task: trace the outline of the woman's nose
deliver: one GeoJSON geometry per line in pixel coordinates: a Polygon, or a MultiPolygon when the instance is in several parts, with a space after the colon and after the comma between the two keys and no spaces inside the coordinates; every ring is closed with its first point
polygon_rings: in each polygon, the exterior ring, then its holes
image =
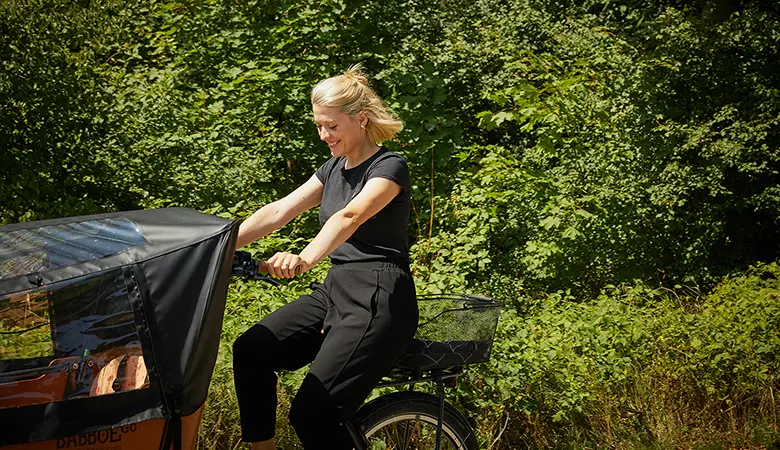
{"type": "Polygon", "coordinates": [[[319,135],[320,139],[324,141],[329,135],[324,127],[322,127],[319,131],[319,135]]]}

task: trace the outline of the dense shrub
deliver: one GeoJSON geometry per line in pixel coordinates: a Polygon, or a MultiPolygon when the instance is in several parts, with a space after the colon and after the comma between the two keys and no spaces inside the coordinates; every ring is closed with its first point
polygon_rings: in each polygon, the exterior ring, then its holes
{"type": "MultiPolygon", "coordinates": [[[[606,283],[640,279],[668,285],[692,279],[702,283],[758,260],[774,260],[780,240],[778,160],[778,8],[748,1],[729,15],[715,17],[718,4],[620,3],[549,4],[533,0],[449,0],[435,4],[413,0],[394,0],[384,4],[331,0],[310,5],[297,2],[125,2],[56,4],[45,0],[4,2],[0,51],[6,56],[0,80],[0,133],[4,165],[1,220],[6,222],[98,211],[174,205],[241,213],[291,190],[328,157],[308,119],[308,90],[315,81],[362,60],[374,76],[376,87],[408,124],[391,147],[407,156],[414,175],[414,215],[411,227],[420,266],[462,283],[489,282],[488,264],[531,289],[595,293],[606,283]],[[476,232],[483,240],[454,248],[450,243],[467,241],[476,232]]],[[[314,224],[304,221],[302,236],[312,236],[314,224]]]]}
{"type": "Polygon", "coordinates": [[[780,445],[774,391],[780,381],[780,301],[780,265],[755,266],[740,276],[723,279],[708,296],[682,286],[676,290],[652,289],[642,285],[610,287],[595,299],[577,303],[561,294],[524,299],[525,312],[511,307],[503,312],[491,362],[470,371],[457,392],[464,410],[471,412],[485,442],[502,442],[497,448],[743,448],[764,445],[768,448],[780,445]]]}
{"type": "MultiPolygon", "coordinates": [[[[473,234],[467,224],[476,219],[491,229],[485,246],[495,265],[514,268],[527,287],[544,290],[570,289],[591,295],[608,282],[641,279],[670,286],[691,278],[702,283],[756,260],[771,261],[776,255],[780,236],[778,102],[777,12],[750,5],[719,25],[709,15],[651,5],[614,20],[611,7],[602,14],[561,15],[552,8],[534,9],[531,2],[481,2],[461,19],[445,12],[439,13],[441,30],[428,38],[443,48],[434,60],[446,69],[475,74],[452,95],[470,109],[482,126],[469,147],[462,147],[453,193],[440,192],[436,203],[452,204],[449,217],[436,216],[448,233],[473,234]],[[477,87],[484,101],[473,98],[477,87]]],[[[474,277],[485,279],[474,264],[474,277]]]]}
{"type": "MultiPolygon", "coordinates": [[[[407,157],[413,175],[412,258],[419,291],[465,291],[494,296],[507,302],[491,364],[470,370],[456,399],[477,425],[484,448],[553,447],[661,448],[778,445],[773,387],[777,385],[777,266],[756,266],[741,277],[720,279],[760,261],[777,261],[780,248],[780,84],[780,10],[776,3],[757,1],[613,1],[469,0],[360,2],[352,0],[298,1],[93,1],[9,0],[0,2],[0,224],[137,207],[186,206],[227,217],[243,216],[307,179],[328,156],[310,121],[308,91],[315,81],[361,61],[365,64],[379,92],[407,123],[402,135],[386,145],[407,157]]],[[[232,291],[203,437],[204,447],[235,447],[237,419],[231,383],[229,342],[256,320],[303,291],[308,282],[323,277],[325,266],[278,291],[238,284],[232,291]]],[[[260,257],[281,249],[300,249],[317,231],[314,211],[250,248],[260,257]]],[[[299,375],[287,373],[279,387],[283,410],[299,375]]],[[[281,445],[293,449],[296,439],[280,419],[281,445]]]]}

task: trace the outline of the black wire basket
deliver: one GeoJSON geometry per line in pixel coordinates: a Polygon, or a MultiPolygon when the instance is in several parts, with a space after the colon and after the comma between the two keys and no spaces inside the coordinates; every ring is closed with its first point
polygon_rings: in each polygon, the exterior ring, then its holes
{"type": "Polygon", "coordinates": [[[500,312],[500,302],[487,298],[467,295],[451,294],[417,296],[420,315],[420,322],[414,339],[396,364],[396,368],[419,370],[445,369],[463,365],[483,362],[489,359],[491,349],[500,312]]]}

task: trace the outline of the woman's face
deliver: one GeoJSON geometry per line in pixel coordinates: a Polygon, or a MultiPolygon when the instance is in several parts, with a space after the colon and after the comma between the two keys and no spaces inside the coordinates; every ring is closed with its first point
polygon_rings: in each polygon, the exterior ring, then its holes
{"type": "Polygon", "coordinates": [[[361,114],[353,118],[342,112],[337,108],[313,105],[313,118],[319,134],[320,139],[327,143],[332,155],[336,157],[347,155],[361,148],[365,143],[365,130],[361,128],[361,114]]]}

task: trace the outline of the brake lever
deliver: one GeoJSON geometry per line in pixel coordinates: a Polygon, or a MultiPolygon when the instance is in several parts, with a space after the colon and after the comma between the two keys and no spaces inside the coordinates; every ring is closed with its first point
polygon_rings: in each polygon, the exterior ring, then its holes
{"type": "Polygon", "coordinates": [[[261,275],[258,273],[256,273],[252,275],[252,280],[262,281],[266,282],[276,287],[282,286],[281,285],[281,283],[274,279],[273,278],[261,275]]]}

